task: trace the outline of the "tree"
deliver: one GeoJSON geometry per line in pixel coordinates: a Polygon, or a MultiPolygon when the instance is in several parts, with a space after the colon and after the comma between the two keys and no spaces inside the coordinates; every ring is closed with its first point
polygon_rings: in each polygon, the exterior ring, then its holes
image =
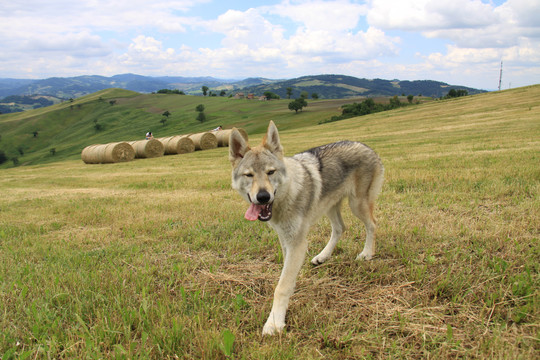
{"type": "Polygon", "coordinates": [[[307,98],[309,95],[307,91],[302,91],[300,95],[301,98],[307,99],[307,98]]]}
{"type": "Polygon", "coordinates": [[[171,114],[168,110],[166,111],[162,114],[163,118],[160,121],[160,122],[164,127],[166,123],[168,119],[168,118],[171,114]]]}
{"type": "Polygon", "coordinates": [[[50,154],[54,156],[56,153],[56,148],[51,148],[50,150],[50,154]]]}
{"type": "Polygon", "coordinates": [[[320,96],[316,93],[312,93],[311,97],[313,98],[311,99],[317,100],[319,97],[320,96]]]}
{"type": "Polygon", "coordinates": [[[0,164],[2,164],[8,160],[8,159],[4,151],[2,150],[0,150],[0,164]]]}
{"type": "Polygon", "coordinates": [[[205,116],[204,112],[199,112],[199,113],[196,119],[200,122],[202,123],[203,122],[206,120],[206,116],[205,116]]]}
{"type": "Polygon", "coordinates": [[[203,97],[204,96],[206,96],[209,89],[207,86],[202,86],[203,97]]]}
{"type": "Polygon", "coordinates": [[[33,133],[33,137],[36,138],[38,135],[38,131],[34,131],[33,133]]]}
{"type": "Polygon", "coordinates": [[[198,104],[200,105],[197,105],[195,110],[199,113],[197,116],[197,120],[202,123],[203,122],[206,120],[206,117],[204,113],[205,107],[203,104],[198,104]]]}
{"type": "Polygon", "coordinates": [[[225,90],[221,90],[220,95],[222,97],[226,95],[226,91],[225,90]]]}
{"type": "Polygon", "coordinates": [[[280,99],[279,95],[276,94],[270,91],[265,91],[263,95],[265,96],[267,100],[276,99],[280,99]]]}
{"type": "Polygon", "coordinates": [[[390,99],[390,108],[399,108],[401,105],[401,103],[397,95],[396,95],[391,98],[390,99]]]}
{"type": "Polygon", "coordinates": [[[287,87],[286,90],[288,100],[289,99],[291,98],[292,93],[292,89],[291,87],[287,87]]]}
{"type": "Polygon", "coordinates": [[[409,95],[408,94],[407,99],[410,104],[412,104],[414,97],[413,95],[409,95]]]}
{"type": "Polygon", "coordinates": [[[288,107],[290,111],[294,110],[297,114],[299,110],[302,111],[303,107],[307,107],[307,101],[302,97],[299,98],[289,103],[288,107]]]}

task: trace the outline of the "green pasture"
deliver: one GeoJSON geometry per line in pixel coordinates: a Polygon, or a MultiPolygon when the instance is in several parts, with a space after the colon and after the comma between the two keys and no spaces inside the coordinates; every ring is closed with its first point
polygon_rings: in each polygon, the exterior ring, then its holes
{"type": "MultiPolygon", "coordinates": [[[[275,103],[236,103],[236,111],[229,105],[230,99],[195,99],[182,110],[171,110],[171,131],[181,130],[182,116],[192,116],[194,106],[205,101],[211,118],[207,125],[235,123],[247,129],[253,143],[260,141],[269,119],[275,119],[287,154],[341,139],[360,140],[374,149],[384,161],[386,181],[377,205],[378,231],[377,256],[369,263],[353,260],[363,247],[364,228],[344,205],[344,220],[348,227],[331,261],[314,268],[308,260],[322,249],[330,234],[330,224],[325,218],[309,233],[310,248],[289,307],[286,331],[277,337],[261,337],[262,327],[271,307],[273,290],[280,274],[282,258],[276,234],[263,223],[243,220],[246,205],[231,188],[227,148],[115,164],[87,165],[75,157],[49,163],[0,169],[0,359],[416,359],[469,358],[490,359],[537,359],[540,353],[539,267],[540,263],[540,86],[529,87],[423,104],[317,126],[322,113],[340,105],[314,110],[311,103],[303,114],[282,112],[275,103]]],[[[70,147],[82,145],[94,118],[122,129],[123,137],[138,136],[147,129],[139,120],[132,127],[111,109],[124,109],[126,119],[156,113],[157,132],[159,115],[181,97],[157,100],[158,95],[119,97],[116,105],[87,102],[78,110],[65,105],[64,111],[85,111],[86,125],[72,123],[70,147]]],[[[106,128],[102,135],[92,134],[89,140],[114,140],[106,128]]],[[[17,119],[18,114],[2,118],[1,126],[17,119]]],[[[32,118],[25,118],[27,132],[32,129],[32,118]]],[[[56,143],[58,156],[64,149],[56,143]]]]}
{"type": "Polygon", "coordinates": [[[251,134],[262,134],[269,120],[273,120],[285,129],[306,127],[341,113],[341,105],[354,102],[356,99],[324,100],[308,100],[308,107],[298,114],[288,109],[289,99],[265,101],[216,97],[188,96],[169,94],[142,94],[120,89],[108,89],[70,101],[47,107],[20,113],[0,115],[0,150],[4,152],[9,159],[0,168],[14,167],[12,159],[17,158],[17,165],[34,165],[69,160],[79,159],[83,148],[89,145],[113,142],[140,140],[150,130],[156,137],[160,137],[208,131],[221,125],[226,129],[234,126],[243,128],[251,134]],[[196,119],[198,114],[195,109],[200,104],[205,106],[206,121],[201,123],[196,119]],[[166,110],[170,113],[165,123],[160,123],[166,110]]]}

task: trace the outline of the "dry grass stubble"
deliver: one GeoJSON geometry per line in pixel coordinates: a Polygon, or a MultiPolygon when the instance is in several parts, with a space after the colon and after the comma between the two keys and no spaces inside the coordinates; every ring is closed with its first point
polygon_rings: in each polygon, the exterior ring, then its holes
{"type": "MultiPolygon", "coordinates": [[[[365,230],[344,205],[344,218],[348,228],[329,263],[313,268],[307,260],[323,248],[330,231],[327,219],[310,231],[311,246],[289,309],[287,333],[277,337],[263,339],[259,333],[271,306],[272,293],[280,273],[282,260],[276,235],[263,224],[242,221],[245,205],[231,189],[226,148],[119,164],[87,166],[79,162],[5,170],[0,179],[0,189],[11,196],[1,198],[0,307],[0,355],[63,358],[227,358],[223,346],[225,329],[234,335],[233,357],[242,358],[481,358],[535,358],[539,351],[538,260],[540,173],[537,166],[539,126],[530,111],[505,105],[506,116],[514,111],[519,117],[468,128],[467,105],[456,101],[466,110],[440,108],[438,118],[428,116],[434,110],[420,107],[404,112],[354,119],[311,129],[310,136],[294,131],[281,134],[287,154],[339,139],[363,140],[380,154],[386,166],[386,180],[376,213],[379,220],[377,257],[368,263],[353,260],[362,247],[365,230]]],[[[496,106],[491,113],[485,108],[486,117],[499,118],[496,106]]]]}

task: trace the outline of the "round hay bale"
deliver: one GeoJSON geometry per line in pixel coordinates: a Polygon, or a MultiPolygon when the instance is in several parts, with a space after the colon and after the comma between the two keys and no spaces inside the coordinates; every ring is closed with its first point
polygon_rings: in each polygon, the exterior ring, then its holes
{"type": "Polygon", "coordinates": [[[189,137],[193,142],[195,146],[195,150],[203,150],[212,149],[217,147],[217,139],[214,133],[208,132],[204,132],[202,133],[201,133],[189,135],[189,137]]]}
{"type": "Polygon", "coordinates": [[[190,153],[195,150],[195,146],[192,140],[188,136],[184,135],[178,135],[169,137],[161,138],[157,139],[163,144],[166,155],[177,154],[190,153]]]}
{"type": "Polygon", "coordinates": [[[112,163],[132,161],[135,156],[135,152],[131,145],[125,142],[116,142],[118,143],[100,144],[91,145],[84,148],[81,154],[81,157],[84,162],[88,164],[112,163]]]}
{"type": "MultiPolygon", "coordinates": [[[[218,146],[221,147],[227,147],[229,144],[229,140],[232,129],[228,129],[226,130],[220,130],[216,132],[215,133],[218,142],[218,146]]],[[[248,141],[248,136],[247,132],[243,129],[241,128],[237,128],[238,132],[239,131],[246,141],[248,141]]]]}
{"type": "Polygon", "coordinates": [[[151,139],[147,140],[130,141],[129,143],[133,148],[135,152],[135,158],[151,158],[160,157],[164,155],[164,148],[163,144],[159,141],[155,139],[151,139]]]}

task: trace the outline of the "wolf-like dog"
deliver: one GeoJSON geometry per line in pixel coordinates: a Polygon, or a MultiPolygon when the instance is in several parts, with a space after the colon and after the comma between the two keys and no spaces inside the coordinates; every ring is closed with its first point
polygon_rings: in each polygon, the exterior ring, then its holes
{"type": "Polygon", "coordinates": [[[230,136],[229,147],[229,158],[232,165],[232,186],[250,205],[245,214],[245,219],[266,221],[278,234],[283,253],[284,263],[282,272],[274,294],[272,310],[263,328],[263,335],[270,335],[281,332],[285,326],[285,318],[289,300],[294,290],[297,276],[304,261],[308,246],[306,236],[310,227],[323,215],[327,215],[331,222],[332,230],[330,240],[322,251],[310,261],[316,266],[328,260],[345,228],[340,210],[343,199],[348,197],[351,210],[366,225],[366,244],[357,259],[370,260],[374,255],[376,222],[373,214],[376,199],[382,187],[384,168],[379,156],[369,147],[359,142],[343,141],[314,148],[290,157],[285,157],[276,125],[271,121],[262,143],[258,146],[251,148],[239,131],[233,129],[230,136]]]}

